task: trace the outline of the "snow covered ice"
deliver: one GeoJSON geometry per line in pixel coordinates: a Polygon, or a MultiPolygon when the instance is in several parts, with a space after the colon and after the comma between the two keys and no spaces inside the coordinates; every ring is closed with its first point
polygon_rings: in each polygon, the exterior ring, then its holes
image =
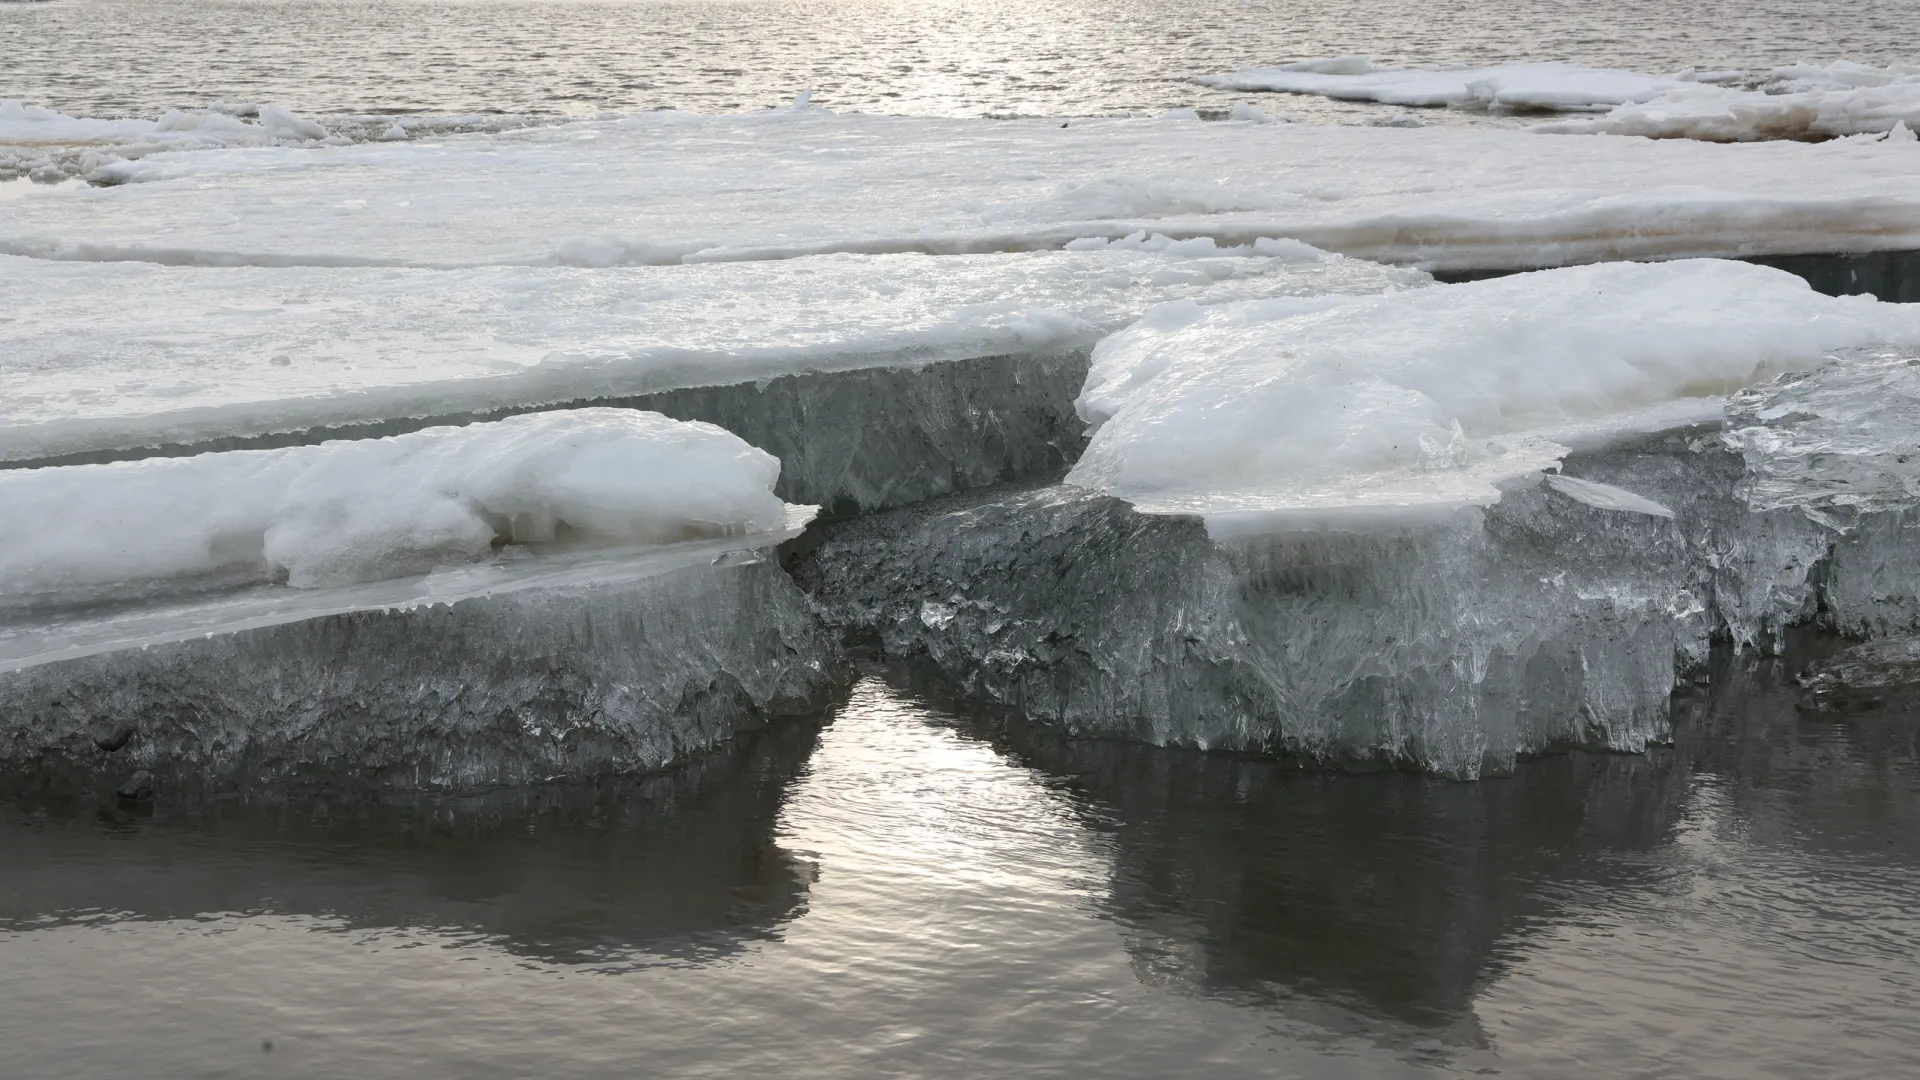
{"type": "Polygon", "coordinates": [[[1735,263],[1578,268],[1352,302],[1378,306],[1371,321],[1343,319],[1349,302],[1258,302],[1201,313],[1162,309],[1104,345],[1082,403],[1102,426],[1075,476],[1132,465],[1194,488],[1256,479],[1286,491],[1275,503],[1245,498],[1138,509],[1080,485],[978,494],[834,526],[795,571],[834,624],[874,638],[890,656],[927,661],[968,692],[1082,734],[1286,753],[1321,762],[1404,762],[1459,777],[1509,770],[1520,755],[1575,746],[1633,750],[1667,737],[1674,680],[1699,667],[1715,634],[1747,647],[1773,648],[1785,627],[1816,621],[1853,632],[1900,633],[1920,626],[1920,569],[1904,552],[1913,492],[1897,470],[1915,431],[1905,391],[1920,340],[1914,307],[1820,297],[1782,273],[1735,263]],[[1856,518],[1824,506],[1868,474],[1886,505],[1856,518]],[[1539,423],[1580,437],[1480,454],[1476,438],[1510,439],[1539,423]],[[1359,405],[1410,419],[1411,427],[1374,440],[1377,423],[1344,427],[1341,415],[1359,405]],[[1345,474],[1316,486],[1295,478],[1319,459],[1286,456],[1297,438],[1345,474]],[[1420,477],[1382,503],[1375,481],[1405,468],[1420,477]],[[1730,390],[1780,371],[1793,373],[1727,399],[1730,390]],[[1554,482],[1528,482],[1527,475],[1558,464],[1554,482]]]}
{"type": "Polygon", "coordinates": [[[1412,516],[1495,502],[1508,482],[1556,466],[1572,444],[1598,442],[1716,412],[1724,395],[1766,377],[1814,364],[1829,350],[1885,343],[1920,344],[1920,308],[1815,294],[1801,279],[1781,271],[1729,261],[1693,260],[1653,264],[1602,264],[1368,297],[1283,298],[1215,307],[1164,305],[1099,346],[1078,409],[1095,434],[1067,481],[1121,497],[1152,513],[1200,513],[1217,532],[1347,515],[1412,516]]]}
{"type": "Polygon", "coordinates": [[[1315,59],[1195,78],[1202,85],[1221,90],[1285,92],[1416,107],[1447,106],[1546,111],[1586,111],[1648,100],[1689,83],[1680,78],[1552,62],[1517,63],[1478,67],[1412,68],[1379,67],[1364,55],[1315,59]]]}
{"type": "Polygon", "coordinates": [[[300,589],[393,577],[489,554],[497,543],[549,543],[572,536],[603,542],[655,543],[774,530],[785,521],[788,507],[772,494],[780,462],[721,429],[634,410],[588,409],[513,417],[499,422],[280,450],[242,451],[0,473],[0,603],[18,604],[110,588],[217,576],[230,580],[280,580],[300,589]]]}
{"type": "Polygon", "coordinates": [[[706,117],[667,112],[439,140],[165,154],[101,167],[92,178],[117,185],[66,190],[0,203],[0,253],[78,260],[131,259],[193,265],[625,265],[778,258],[831,252],[964,254],[1061,248],[1075,239],[1159,232],[1175,239],[1210,237],[1223,247],[1286,237],[1347,255],[1433,269],[1532,268],[1611,259],[1898,250],[1920,247],[1919,144],[1769,143],[1723,147],[1678,140],[1546,138],[1519,130],[1390,129],[1200,120],[972,121],[841,115],[817,111],[706,117]]]}
{"type": "Polygon", "coordinates": [[[373,440],[0,473],[0,715],[0,762],[90,777],[137,767],[180,771],[223,782],[254,783],[336,773],[399,788],[454,787],[663,766],[782,711],[817,707],[843,675],[839,653],[767,550],[799,533],[812,509],[788,507],[771,494],[779,462],[722,430],[631,410],[585,409],[373,440]]]}

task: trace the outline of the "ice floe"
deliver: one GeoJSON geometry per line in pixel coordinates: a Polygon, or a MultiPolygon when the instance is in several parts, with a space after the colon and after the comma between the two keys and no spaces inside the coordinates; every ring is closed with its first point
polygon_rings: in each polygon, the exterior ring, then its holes
{"type": "Polygon", "coordinates": [[[780,462],[723,430],[633,410],[591,409],[513,417],[496,423],[269,451],[245,451],[0,473],[0,603],[22,606],[137,593],[164,585],[282,581],[299,589],[397,577],[487,556],[501,543],[548,544],[576,539],[612,543],[662,543],[773,530],[786,522],[789,508],[772,493],[780,462]]]}
{"type": "MultiPolygon", "coordinates": [[[[1099,346],[1078,409],[1096,433],[1068,482],[1120,496],[1150,512],[1203,514],[1216,533],[1359,515],[1402,518],[1495,502],[1513,481],[1556,466],[1570,447],[1671,426],[1689,416],[1717,416],[1725,395],[1773,375],[1820,366],[1832,350],[1879,344],[1920,344],[1920,307],[1820,295],[1786,272],[1730,261],[1696,260],[1654,264],[1603,264],[1371,297],[1285,298],[1220,306],[1164,305],[1099,346]]],[[[1577,487],[1562,492],[1586,502],[1657,515],[1663,508],[1577,487]]]]}
{"type": "Polygon", "coordinates": [[[1538,62],[1432,68],[1402,68],[1374,65],[1368,57],[1347,55],[1196,77],[1195,82],[1219,90],[1284,92],[1415,107],[1447,106],[1540,111],[1586,111],[1648,100],[1689,83],[1687,79],[1555,62],[1538,62]]]}
{"type": "Polygon", "coordinates": [[[700,116],[668,113],[413,142],[164,154],[101,168],[94,179],[118,182],[0,203],[0,253],[74,260],[137,260],[198,265],[530,264],[595,266],[784,258],[826,252],[955,254],[1059,248],[1080,237],[1120,238],[1139,231],[1239,247],[1261,237],[1294,239],[1348,255],[1432,268],[1529,268],[1608,259],[1894,250],[1920,247],[1920,144],[1869,143],[1705,145],[1685,140],[1543,138],[1525,131],[1373,128],[1180,120],[996,121],[839,116],[817,110],[787,115],[700,116]]]}
{"type": "Polygon", "coordinates": [[[183,269],[137,263],[64,263],[0,256],[0,295],[8,299],[0,327],[0,463],[419,417],[445,417],[771,379],[801,373],[928,364],[983,356],[1085,351],[1155,303],[1184,298],[1204,303],[1303,293],[1376,291],[1425,283],[1423,274],[1332,256],[1289,242],[1264,242],[1242,254],[1224,254],[1207,238],[1178,242],[1140,236],[1088,244],[1096,250],[934,258],[918,255],[830,256],[773,262],[603,269],[501,267],[438,271],[381,268],[183,269]]]}

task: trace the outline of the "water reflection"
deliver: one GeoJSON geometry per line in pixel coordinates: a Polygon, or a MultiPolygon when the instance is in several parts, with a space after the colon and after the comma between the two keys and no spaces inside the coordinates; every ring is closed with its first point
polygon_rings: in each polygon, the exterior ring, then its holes
{"type": "Polygon", "coordinates": [[[458,799],[387,797],[382,801],[321,796],[280,803],[256,798],[162,802],[159,806],[42,799],[16,804],[0,833],[0,931],[92,924],[198,919],[221,913],[320,917],[339,930],[404,929],[446,933],[548,964],[581,964],[607,969],[636,964],[702,961],[769,937],[803,910],[815,866],[774,842],[776,815],[817,743],[816,727],[790,723],[670,773],[601,786],[513,789],[458,799]]]}
{"type": "Polygon", "coordinates": [[[1088,827],[1112,835],[1116,860],[1104,910],[1129,928],[1127,943],[1138,977],[1155,985],[1308,1017],[1334,1034],[1369,1034],[1389,1045],[1413,1045],[1423,1038],[1462,1048],[1491,1045],[1473,1010],[1478,989],[1501,972],[1532,929],[1551,922],[1568,888],[1623,890],[1657,887],[1654,873],[1596,855],[1650,850],[1668,838],[1687,785],[1688,767],[1671,751],[1648,756],[1574,755],[1535,762],[1510,779],[1460,783],[1401,773],[1341,775],[1299,771],[1267,760],[1110,742],[1068,741],[1012,723],[982,733],[1028,767],[1066,778],[1084,801],[1088,827]]]}

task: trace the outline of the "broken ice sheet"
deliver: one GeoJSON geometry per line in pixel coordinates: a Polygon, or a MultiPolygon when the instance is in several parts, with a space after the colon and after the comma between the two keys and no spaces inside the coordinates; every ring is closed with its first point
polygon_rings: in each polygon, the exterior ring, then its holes
{"type": "Polygon", "coordinates": [[[1268,254],[1218,255],[1208,241],[1173,252],[1153,250],[1148,238],[1112,249],[980,256],[828,256],[779,262],[606,269],[503,267],[450,271],[374,268],[173,268],[141,263],[62,263],[0,256],[0,293],[9,297],[11,318],[0,323],[0,461],[419,416],[439,416],[769,379],[790,373],[917,365],[983,356],[1087,347],[1155,303],[1184,297],[1206,303],[1274,295],[1372,291],[1427,283],[1426,275],[1326,255],[1298,245],[1271,245],[1268,254]]]}

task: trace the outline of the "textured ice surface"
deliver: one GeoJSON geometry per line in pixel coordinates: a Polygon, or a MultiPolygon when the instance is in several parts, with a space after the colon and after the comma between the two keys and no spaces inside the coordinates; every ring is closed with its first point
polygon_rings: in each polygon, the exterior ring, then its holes
{"type": "Polygon", "coordinates": [[[1863,351],[1733,397],[1724,422],[1623,439],[1569,453],[1562,474],[1574,482],[1511,486],[1497,502],[1411,523],[1213,537],[1194,517],[1141,515],[1120,501],[1072,487],[976,494],[829,527],[824,545],[800,559],[794,573],[836,627],[875,638],[890,656],[925,658],[973,697],[1010,704],[1071,733],[1286,752],[1322,761],[1393,761],[1462,777],[1510,767],[1515,755],[1580,744],[1633,750],[1669,731],[1668,690],[1701,663],[1714,635],[1746,648],[1777,649],[1786,628],[1810,623],[1870,636],[1920,632],[1919,466],[1913,464],[1920,365],[1912,351],[1863,351]]]}
{"type": "MultiPolygon", "coordinates": [[[[1680,528],[1662,518],[1597,509],[1537,486],[1491,507],[1407,528],[1302,532],[1216,541],[1193,519],[1138,514],[1118,500],[1065,487],[915,508],[835,526],[794,571],[833,624],[854,633],[876,636],[889,656],[927,658],[971,695],[1012,706],[1073,734],[1282,753],[1322,762],[1400,763],[1460,777],[1510,769],[1517,754],[1576,746],[1637,750],[1664,735],[1677,657],[1702,653],[1707,632],[1700,589],[1680,528]]],[[[1647,491],[1661,469],[1629,459],[1600,474],[1647,491]]]]}
{"type": "Polygon", "coordinates": [[[302,589],[375,580],[487,556],[499,543],[662,543],[782,528],[789,508],[771,492],[780,470],[779,460],[721,429],[641,411],[603,408],[532,414],[459,428],[438,428],[389,438],[330,442],[314,446],[0,472],[0,606],[128,589],[142,591],[167,580],[282,581],[302,589]]]}
{"type": "Polygon", "coordinates": [[[983,121],[832,115],[816,110],[733,117],[659,113],[504,133],[385,144],[165,154],[101,168],[94,179],[121,182],[0,203],[0,252],[72,259],[130,259],[214,265],[521,263],[599,265],[780,257],[823,252],[973,252],[1057,248],[1079,237],[1120,237],[1141,229],[1241,245],[1257,237],[1291,238],[1350,255],[1437,268],[1537,267],[1606,259],[1920,248],[1920,198],[1910,181],[1920,163],[1920,144],[1704,145],[1687,140],[1561,139],[1508,130],[1401,130],[1185,120],[983,121]]]}
{"type": "Polygon", "coordinates": [[[1220,90],[1286,92],[1407,106],[1470,106],[1519,110],[1563,111],[1586,110],[1648,100],[1666,91],[1689,84],[1678,78],[1552,62],[1517,63],[1478,67],[1411,69],[1375,66],[1364,56],[1318,59],[1195,78],[1197,83],[1220,90]]]}
{"type": "Polygon", "coordinates": [[[209,782],[258,785],[305,777],[341,779],[396,788],[459,788],[659,767],[782,713],[818,708],[844,675],[839,654],[783,571],[752,549],[793,534],[787,532],[638,551],[513,560],[412,580],[311,593],[267,587],[130,606],[17,617],[0,629],[0,765],[56,774],[118,778],[135,769],[170,770],[209,782]]]}
{"type": "Polygon", "coordinates": [[[1097,250],[935,258],[921,255],[829,256],[778,262],[605,269],[502,267],[444,271],[368,268],[175,268],[138,263],[59,263],[0,255],[0,463],[413,418],[440,417],[768,380],[782,375],[876,367],[910,367],[985,356],[1081,352],[1155,303],[1183,298],[1205,303],[1288,294],[1371,291],[1424,282],[1423,275],[1273,244],[1268,255],[1221,255],[1209,241],[1170,246],[1143,238],[1097,250]]]}
{"type": "Polygon", "coordinates": [[[1743,454],[1750,471],[1742,490],[1751,509],[1801,534],[1799,545],[1814,551],[1821,564],[1817,579],[1819,616],[1826,625],[1849,634],[1880,636],[1920,632],[1920,459],[1920,353],[1910,350],[1868,350],[1802,376],[1789,376],[1738,395],[1730,407],[1723,441],[1743,454]]]}
{"type": "Polygon", "coordinates": [[[1282,298],[1216,307],[1165,305],[1099,345],[1078,410],[1096,432],[1068,482],[1119,496],[1152,513],[1201,513],[1216,531],[1342,515],[1407,516],[1495,502],[1507,482],[1555,466],[1570,446],[1670,426],[1678,416],[1717,413],[1724,394],[1783,372],[1819,366],[1828,351],[1879,343],[1920,344],[1920,307],[1824,296],[1786,272],[1729,260],[1580,266],[1369,297],[1282,298]]]}
{"type": "Polygon", "coordinates": [[[1779,69],[1758,88],[1695,85],[1671,89],[1652,99],[1623,105],[1596,119],[1562,122],[1543,127],[1548,132],[1609,134],[1734,142],[1773,139],[1817,139],[1889,133],[1895,143],[1912,142],[1913,130],[1920,127],[1920,66],[1877,68],[1845,63],[1828,67],[1803,66],[1779,69]]]}

